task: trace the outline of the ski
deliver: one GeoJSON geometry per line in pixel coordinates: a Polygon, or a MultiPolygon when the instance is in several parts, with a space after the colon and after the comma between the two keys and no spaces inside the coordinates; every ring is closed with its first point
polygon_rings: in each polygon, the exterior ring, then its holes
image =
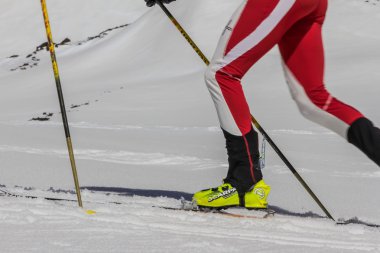
{"type": "MultiPolygon", "coordinates": [[[[13,197],[18,198],[37,199],[42,199],[50,201],[59,202],[77,202],[77,200],[73,199],[62,198],[48,197],[38,196],[32,195],[28,195],[11,193],[5,190],[1,189],[0,190],[0,196],[13,197]]],[[[124,204],[121,202],[112,201],[108,202],[101,202],[89,201],[85,201],[83,202],[94,204],[114,204],[119,205],[124,204]]]]}
{"type": "Polygon", "coordinates": [[[7,191],[0,189],[0,195],[2,196],[13,197],[20,198],[37,199],[43,199],[51,201],[61,201],[72,202],[76,202],[76,200],[68,199],[59,198],[47,197],[43,197],[28,195],[23,195],[19,194],[11,193],[7,191]]]}
{"type": "Polygon", "coordinates": [[[363,221],[356,217],[352,217],[354,218],[346,219],[338,219],[336,222],[337,225],[361,225],[373,228],[380,228],[380,224],[371,223],[363,221]]]}
{"type": "Polygon", "coordinates": [[[152,206],[159,208],[167,210],[178,211],[182,211],[199,213],[210,214],[216,214],[235,218],[258,219],[265,219],[274,216],[276,212],[271,209],[250,209],[250,210],[240,207],[233,207],[226,209],[220,209],[200,207],[195,204],[194,202],[181,199],[181,204],[179,207],[161,206],[152,206]]]}

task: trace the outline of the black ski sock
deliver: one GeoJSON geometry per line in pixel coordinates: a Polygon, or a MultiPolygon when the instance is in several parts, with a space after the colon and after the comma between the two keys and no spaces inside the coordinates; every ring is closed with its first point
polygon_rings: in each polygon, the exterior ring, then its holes
{"type": "Polygon", "coordinates": [[[223,130],[224,135],[226,139],[226,145],[228,156],[229,168],[227,176],[224,182],[229,183],[236,188],[239,194],[244,194],[251,189],[253,185],[260,181],[263,177],[261,171],[259,161],[258,138],[257,132],[252,129],[251,131],[244,136],[236,136],[229,133],[223,130]],[[253,163],[253,167],[251,172],[251,163],[253,163]]]}
{"type": "Polygon", "coordinates": [[[374,126],[373,123],[366,118],[360,118],[354,122],[350,127],[348,131],[347,138],[349,142],[357,147],[379,166],[380,166],[380,129],[374,126]]]}

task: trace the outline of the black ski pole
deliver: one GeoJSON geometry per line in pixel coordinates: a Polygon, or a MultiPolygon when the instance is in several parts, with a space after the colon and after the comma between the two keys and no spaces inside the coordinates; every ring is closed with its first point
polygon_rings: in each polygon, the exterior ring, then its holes
{"type": "MultiPolygon", "coordinates": [[[[286,165],[301,184],[327,216],[329,218],[335,221],[335,220],[322,203],[303,179],[294,167],[285,156],[261,126],[255,118],[251,115],[252,122],[264,137],[286,165]]],[[[164,5],[161,0],[156,0],[156,2],[165,13],[167,16],[181,33],[204,62],[208,66],[210,63],[206,56],[202,52],[199,48],[175,18],[170,12],[164,5]]]]}
{"type": "Polygon", "coordinates": [[[76,191],[78,203],[79,207],[83,207],[82,202],[79,183],[76,166],[75,161],[72,144],[66,112],[61,84],[55,52],[51,29],[47,9],[46,4],[46,0],[41,0],[41,4],[44,20],[45,26],[48,42],[48,46],[50,53],[54,74],[57,90],[60,106],[61,112],[65,133],[68,151],[74,180],[76,191]]]}
{"type": "Polygon", "coordinates": [[[268,142],[281,159],[286,165],[301,184],[304,188],[319,206],[329,218],[335,221],[335,220],[316,195],[314,193],[308,185],[290,162],[281,151],[270,137],[257,121],[251,114],[251,119],[256,128],[257,128],[264,137],[268,142]]]}

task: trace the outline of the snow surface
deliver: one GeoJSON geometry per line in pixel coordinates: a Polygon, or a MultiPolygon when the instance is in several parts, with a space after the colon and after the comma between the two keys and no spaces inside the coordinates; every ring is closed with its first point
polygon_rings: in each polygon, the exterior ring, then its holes
{"type": "MultiPolygon", "coordinates": [[[[323,214],[271,148],[267,149],[267,166],[264,171],[266,182],[273,187],[269,202],[280,214],[268,220],[253,220],[160,210],[151,205],[178,205],[180,195],[189,198],[194,191],[220,184],[227,171],[224,143],[213,104],[203,81],[205,66],[158,7],[147,9],[142,0],[64,0],[47,0],[54,39],[57,44],[69,37],[70,42],[56,49],[81,186],[100,187],[110,191],[135,192],[138,196],[128,197],[85,190],[83,196],[85,207],[96,210],[97,214],[90,217],[72,203],[59,203],[43,200],[2,197],[0,203],[0,252],[190,252],[240,252],[244,251],[283,252],[380,252],[380,230],[359,225],[338,226],[325,219],[297,217],[306,212],[323,214]],[[120,201],[122,205],[106,204],[110,201],[120,201]],[[153,193],[169,197],[152,198],[153,193]]],[[[46,40],[39,0],[1,0],[0,5],[0,136],[0,184],[12,192],[31,195],[76,198],[70,194],[61,191],[74,189],[49,54],[46,50],[36,50],[46,40]],[[49,118],[38,122],[32,118],[49,118]]],[[[282,74],[278,52],[275,48],[257,64],[244,78],[244,86],[252,112],[330,211],[335,218],[357,217],[362,221],[380,224],[380,170],[360,152],[333,133],[302,118],[290,96],[282,74]]],[[[380,126],[377,95],[380,91],[380,73],[378,69],[380,58],[380,1],[344,0],[331,0],[325,26],[326,84],[334,95],[359,109],[380,126]]],[[[167,6],[210,59],[220,34],[240,0],[179,0],[167,6]]]]}

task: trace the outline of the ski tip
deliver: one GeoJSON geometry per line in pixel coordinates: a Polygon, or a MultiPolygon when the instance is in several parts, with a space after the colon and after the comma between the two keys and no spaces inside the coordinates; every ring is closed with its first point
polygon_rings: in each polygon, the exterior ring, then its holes
{"type": "Polygon", "coordinates": [[[376,228],[380,228],[380,224],[377,224],[364,221],[359,219],[360,218],[354,217],[353,218],[347,219],[340,218],[336,223],[338,225],[363,225],[369,227],[376,228]]]}

